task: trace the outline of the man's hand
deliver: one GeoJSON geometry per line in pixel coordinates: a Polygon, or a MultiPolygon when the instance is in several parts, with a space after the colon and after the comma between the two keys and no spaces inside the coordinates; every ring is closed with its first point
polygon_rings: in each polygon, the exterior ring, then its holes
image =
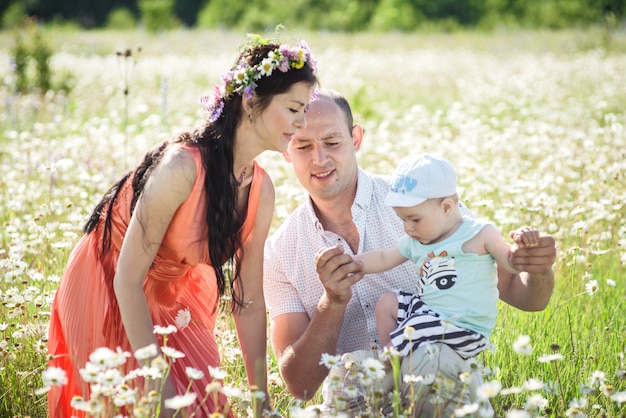
{"type": "MultiPolygon", "coordinates": [[[[530,273],[545,274],[551,271],[556,258],[556,249],[554,237],[547,235],[540,235],[535,246],[527,246],[513,245],[511,249],[511,263],[515,269],[530,273]]],[[[515,240],[516,234],[520,232],[517,230],[510,233],[510,238],[515,240]]]]}
{"type": "Polygon", "coordinates": [[[320,249],[314,258],[314,262],[319,279],[325,289],[329,301],[347,304],[352,296],[351,286],[359,281],[364,275],[361,271],[361,265],[353,261],[351,256],[345,253],[342,245],[335,245],[337,246],[320,249]]]}

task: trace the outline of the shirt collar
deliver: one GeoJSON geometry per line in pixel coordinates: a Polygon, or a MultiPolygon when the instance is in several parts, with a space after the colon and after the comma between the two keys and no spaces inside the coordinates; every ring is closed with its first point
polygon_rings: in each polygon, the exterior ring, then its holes
{"type": "Polygon", "coordinates": [[[374,188],[374,182],[372,178],[363,170],[359,166],[358,171],[357,190],[353,207],[356,205],[360,208],[365,210],[369,209],[372,200],[372,196],[374,188]]]}

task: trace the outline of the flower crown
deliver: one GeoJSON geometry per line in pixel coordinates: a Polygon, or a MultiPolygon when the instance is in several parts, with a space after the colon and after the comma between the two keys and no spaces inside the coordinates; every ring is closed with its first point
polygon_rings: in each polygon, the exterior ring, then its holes
{"type": "MultiPolygon", "coordinates": [[[[309,47],[305,40],[301,40],[295,47],[282,44],[276,49],[269,51],[266,57],[258,64],[251,66],[243,59],[231,70],[221,76],[222,83],[215,86],[213,96],[206,96],[200,99],[201,104],[205,105],[209,113],[209,122],[215,122],[221,116],[225,102],[235,95],[244,96],[249,99],[253,96],[259,79],[265,76],[269,76],[276,70],[286,72],[292,69],[302,69],[307,61],[312,71],[316,73],[316,62],[313,58],[309,47]]],[[[244,48],[249,51],[260,45],[264,45],[268,43],[258,35],[249,35],[252,39],[244,48]]]]}

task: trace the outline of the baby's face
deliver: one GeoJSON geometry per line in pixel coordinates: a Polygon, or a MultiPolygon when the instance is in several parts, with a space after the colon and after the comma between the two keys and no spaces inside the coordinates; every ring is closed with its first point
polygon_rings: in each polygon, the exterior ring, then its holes
{"type": "Polygon", "coordinates": [[[428,244],[436,242],[445,232],[446,218],[446,214],[440,199],[429,199],[424,202],[414,206],[406,207],[393,207],[398,217],[402,220],[405,232],[407,235],[423,244],[428,244]]]}

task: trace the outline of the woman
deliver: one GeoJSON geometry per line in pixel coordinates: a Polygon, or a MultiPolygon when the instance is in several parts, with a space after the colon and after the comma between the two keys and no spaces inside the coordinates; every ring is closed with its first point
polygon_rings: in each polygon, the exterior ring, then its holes
{"type": "MultiPolygon", "coordinates": [[[[293,47],[267,42],[253,35],[230,72],[224,75],[213,99],[208,101],[209,117],[204,127],[180,135],[148,152],[141,163],[112,187],[97,206],[84,228],[85,234],[73,251],[53,304],[49,338],[50,365],[66,370],[68,383],[49,392],[49,417],[69,417],[79,414],[69,404],[76,394],[89,401],[89,386],[81,377],[79,369],[85,366],[91,353],[100,346],[132,352],[151,345],[163,346],[163,336],[153,334],[154,325],[165,327],[176,323],[176,315],[186,314],[190,320],[179,326],[177,332],[167,335],[166,345],[184,353],[185,357],[174,361],[161,393],[164,400],[190,391],[197,394],[196,406],[201,405],[199,416],[207,416],[214,411],[229,411],[223,396],[216,402],[211,395],[205,400],[205,387],[212,381],[207,368],[219,366],[219,354],[213,330],[221,296],[229,296],[249,384],[266,391],[266,314],[262,286],[263,245],[270,227],[274,206],[274,188],[271,180],[253,159],[265,150],[283,152],[296,129],[305,126],[304,112],[316,86],[315,63],[305,42],[293,47]],[[190,381],[185,371],[189,366],[202,371],[205,377],[190,381]],[[224,264],[230,260],[234,268],[230,278],[224,264]]],[[[125,373],[139,366],[132,356],[124,365],[125,373]]]]}

